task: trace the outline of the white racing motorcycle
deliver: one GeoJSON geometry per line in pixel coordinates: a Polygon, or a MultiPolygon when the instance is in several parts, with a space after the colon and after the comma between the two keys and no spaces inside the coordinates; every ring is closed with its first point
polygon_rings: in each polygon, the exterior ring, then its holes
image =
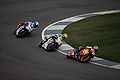
{"type": "Polygon", "coordinates": [[[24,27],[29,25],[24,25],[22,26],[21,26],[17,29],[14,30],[14,35],[15,33],[16,37],[23,37],[30,36],[31,32],[30,32],[24,27]]]}
{"type": "Polygon", "coordinates": [[[36,29],[39,25],[40,24],[36,21],[32,22],[23,22],[19,24],[16,28],[17,29],[13,29],[15,30],[13,31],[17,38],[18,37],[25,37],[30,36],[31,32],[36,29]]]}
{"type": "Polygon", "coordinates": [[[62,45],[62,38],[60,37],[56,38],[58,39],[52,38],[51,38],[45,41],[44,39],[43,41],[39,43],[39,47],[42,48],[43,48],[47,51],[50,52],[48,51],[52,51],[56,49],[62,45]]]}

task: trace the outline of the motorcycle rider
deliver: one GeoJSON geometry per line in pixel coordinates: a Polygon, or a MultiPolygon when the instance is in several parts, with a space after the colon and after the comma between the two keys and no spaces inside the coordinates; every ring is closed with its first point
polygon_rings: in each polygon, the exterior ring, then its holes
{"type": "Polygon", "coordinates": [[[18,25],[14,31],[14,33],[22,26],[24,26],[24,30],[25,30],[29,31],[27,32],[30,33],[39,26],[39,22],[35,21],[33,22],[22,22],[18,25]]]}
{"type": "Polygon", "coordinates": [[[57,34],[53,35],[50,36],[45,38],[45,43],[48,39],[53,38],[54,39],[61,38],[61,42],[62,41],[67,38],[68,38],[68,35],[65,33],[61,34],[57,34]]]}
{"type": "Polygon", "coordinates": [[[45,37],[45,39],[41,42],[39,43],[39,47],[41,47],[41,45],[42,45],[50,39],[52,38],[54,43],[55,42],[57,41],[58,45],[55,47],[58,47],[62,45],[62,41],[67,38],[68,38],[68,35],[65,33],[62,34],[58,34],[50,35],[49,37],[45,37]]]}
{"type": "Polygon", "coordinates": [[[94,57],[95,55],[96,57],[96,52],[98,51],[98,47],[99,46],[96,45],[92,46],[92,48],[90,48],[90,55],[94,57]]]}
{"type": "Polygon", "coordinates": [[[81,51],[86,48],[84,46],[80,46],[76,49],[75,49],[74,53],[74,57],[75,59],[79,59],[81,54],[80,51],[81,51]]]}
{"type": "Polygon", "coordinates": [[[83,47],[85,46],[79,46],[79,48],[75,50],[74,57],[74,58],[79,59],[83,56],[87,55],[91,55],[93,58],[95,56],[97,51],[98,47],[97,45],[93,46],[89,46],[83,47]]]}

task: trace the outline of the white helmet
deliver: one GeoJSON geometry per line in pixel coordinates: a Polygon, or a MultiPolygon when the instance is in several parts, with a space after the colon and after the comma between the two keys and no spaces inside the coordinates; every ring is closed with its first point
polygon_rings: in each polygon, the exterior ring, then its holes
{"type": "Polygon", "coordinates": [[[39,26],[39,22],[35,21],[33,23],[33,27],[35,28],[39,26]]]}
{"type": "Polygon", "coordinates": [[[93,49],[98,49],[98,47],[99,46],[95,45],[94,44],[93,49]]]}

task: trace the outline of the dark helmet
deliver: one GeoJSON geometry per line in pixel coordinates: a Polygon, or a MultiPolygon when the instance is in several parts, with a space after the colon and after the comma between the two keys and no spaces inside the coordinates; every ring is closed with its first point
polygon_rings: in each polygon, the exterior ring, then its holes
{"type": "Polygon", "coordinates": [[[33,23],[33,27],[35,28],[39,26],[39,22],[35,21],[33,23]]]}

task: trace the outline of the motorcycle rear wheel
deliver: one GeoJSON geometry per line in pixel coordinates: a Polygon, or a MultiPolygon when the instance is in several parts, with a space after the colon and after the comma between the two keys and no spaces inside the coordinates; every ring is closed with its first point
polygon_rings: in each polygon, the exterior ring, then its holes
{"type": "Polygon", "coordinates": [[[80,58],[80,62],[87,62],[87,63],[91,60],[90,56],[84,56],[80,58]]]}
{"type": "Polygon", "coordinates": [[[69,55],[65,56],[68,58],[66,59],[73,59],[73,56],[68,56],[69,55]]]}
{"type": "Polygon", "coordinates": [[[47,53],[48,52],[55,50],[55,45],[56,44],[52,43],[48,45],[46,49],[47,53]]]}
{"type": "Polygon", "coordinates": [[[30,34],[27,29],[23,30],[23,29],[19,31],[17,36],[16,34],[15,34],[17,38],[22,38],[23,37],[30,36],[31,32],[30,34]]]}

